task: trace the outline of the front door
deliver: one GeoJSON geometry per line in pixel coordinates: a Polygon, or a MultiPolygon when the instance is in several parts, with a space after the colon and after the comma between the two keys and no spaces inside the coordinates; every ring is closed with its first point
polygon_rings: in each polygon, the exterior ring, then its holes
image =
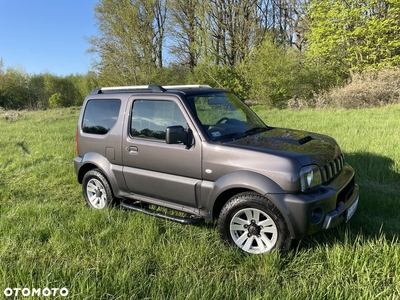
{"type": "Polygon", "coordinates": [[[189,147],[182,144],[166,144],[165,139],[166,126],[180,125],[188,129],[188,121],[182,112],[183,107],[178,98],[173,97],[169,100],[161,100],[154,97],[143,97],[143,99],[131,99],[128,116],[129,122],[128,134],[123,146],[123,153],[124,175],[128,188],[132,193],[187,206],[197,207],[195,187],[201,180],[201,144],[195,137],[193,145],[189,147]]]}

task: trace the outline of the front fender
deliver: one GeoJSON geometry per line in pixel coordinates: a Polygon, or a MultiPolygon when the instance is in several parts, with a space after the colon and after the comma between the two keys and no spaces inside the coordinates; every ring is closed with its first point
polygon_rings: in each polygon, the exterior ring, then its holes
{"type": "MultiPolygon", "coordinates": [[[[214,182],[203,181],[201,193],[202,197],[202,201],[208,213],[212,214],[214,206],[217,201],[223,201],[224,203],[230,199],[220,199],[220,195],[235,189],[250,190],[267,197],[275,204],[282,213],[290,213],[285,203],[276,201],[274,197],[268,197],[269,194],[284,194],[285,192],[277,183],[261,174],[249,171],[242,170],[229,173],[224,175],[214,182]]],[[[216,216],[211,216],[212,218],[216,216]]]]}

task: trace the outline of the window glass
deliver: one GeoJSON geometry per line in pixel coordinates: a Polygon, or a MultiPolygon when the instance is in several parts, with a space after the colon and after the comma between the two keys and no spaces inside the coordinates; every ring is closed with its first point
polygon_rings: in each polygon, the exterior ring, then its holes
{"type": "Polygon", "coordinates": [[[213,92],[211,93],[195,94],[186,98],[189,105],[192,109],[208,135],[213,140],[217,140],[227,138],[231,138],[236,139],[245,137],[250,134],[254,134],[267,129],[267,126],[245,104],[232,93],[224,92],[213,92]]]}
{"type": "Polygon", "coordinates": [[[121,102],[120,100],[88,100],[83,118],[82,131],[86,133],[99,134],[107,134],[110,130],[115,124],[118,118],[121,102]]]}
{"type": "Polygon", "coordinates": [[[194,102],[195,107],[198,117],[202,124],[214,124],[223,118],[237,119],[241,121],[246,122],[246,115],[240,107],[236,107],[225,94],[216,95],[198,96],[194,102]]]}
{"type": "Polygon", "coordinates": [[[180,125],[186,128],[186,121],[180,109],[177,104],[171,101],[151,100],[136,100],[133,105],[131,123],[131,136],[161,140],[165,140],[165,133],[168,126],[180,125]]]}

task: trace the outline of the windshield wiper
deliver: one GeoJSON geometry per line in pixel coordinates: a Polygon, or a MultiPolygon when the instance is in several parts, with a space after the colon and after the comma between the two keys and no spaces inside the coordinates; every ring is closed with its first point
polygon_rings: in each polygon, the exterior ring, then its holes
{"type": "Polygon", "coordinates": [[[235,140],[235,137],[240,138],[244,137],[244,132],[234,132],[236,133],[232,133],[221,136],[221,138],[234,138],[235,140]]]}
{"type": "Polygon", "coordinates": [[[223,135],[222,135],[218,137],[213,138],[212,140],[217,141],[217,140],[232,139],[234,140],[248,136],[243,132],[233,132],[235,133],[231,133],[223,135]]]}
{"type": "Polygon", "coordinates": [[[258,132],[262,132],[268,130],[268,127],[254,127],[244,132],[244,134],[250,134],[258,132]]]}
{"type": "Polygon", "coordinates": [[[246,137],[250,135],[251,134],[258,132],[262,132],[268,130],[268,127],[255,127],[243,132],[236,132],[223,135],[213,138],[214,141],[219,140],[231,138],[234,140],[246,137]]]}

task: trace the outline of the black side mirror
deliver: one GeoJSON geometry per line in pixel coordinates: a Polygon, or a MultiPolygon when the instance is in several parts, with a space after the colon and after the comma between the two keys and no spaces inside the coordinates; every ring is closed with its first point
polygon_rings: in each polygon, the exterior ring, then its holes
{"type": "Polygon", "coordinates": [[[188,139],[188,134],[185,130],[183,126],[177,126],[170,126],[166,128],[166,143],[169,144],[178,144],[182,143],[186,145],[187,145],[188,139]]]}

